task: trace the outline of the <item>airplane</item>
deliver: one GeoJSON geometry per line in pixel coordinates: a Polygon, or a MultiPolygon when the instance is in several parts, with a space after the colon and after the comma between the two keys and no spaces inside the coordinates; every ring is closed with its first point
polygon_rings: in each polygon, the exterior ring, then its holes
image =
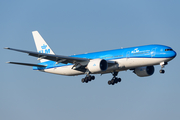
{"type": "Polygon", "coordinates": [[[90,81],[95,79],[95,76],[91,74],[104,74],[111,73],[113,77],[112,79],[108,81],[108,85],[113,85],[119,82],[121,82],[121,78],[116,77],[120,71],[132,70],[136,75],[140,77],[144,77],[153,75],[154,71],[154,65],[159,65],[161,66],[160,73],[165,73],[164,66],[168,64],[168,62],[175,58],[176,56],[176,52],[170,47],[163,45],[154,44],[150,45],[139,46],[135,47],[123,48],[111,50],[97,52],[81,54],[68,56],[59,55],[55,55],[55,54],[42,37],[39,33],[38,31],[33,31],[32,33],[35,43],[37,50],[37,52],[30,51],[11,48],[6,47],[5,49],[13,50],[16,51],[26,53],[31,56],[36,57],[40,60],[39,64],[26,63],[16,62],[8,62],[6,63],[14,64],[30,66],[33,66],[33,70],[50,73],[63,75],[70,76],[74,76],[81,75],[85,74],[86,76],[81,79],[82,83],[87,83],[90,81]]]}

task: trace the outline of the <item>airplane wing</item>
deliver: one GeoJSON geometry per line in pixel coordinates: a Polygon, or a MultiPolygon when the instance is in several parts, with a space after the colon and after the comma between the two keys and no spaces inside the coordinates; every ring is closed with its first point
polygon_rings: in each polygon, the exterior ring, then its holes
{"type": "Polygon", "coordinates": [[[81,62],[86,62],[84,61],[89,62],[90,59],[84,58],[71,57],[67,56],[57,55],[51,54],[41,53],[29,51],[16,49],[12,48],[4,48],[7,49],[12,50],[20,52],[26,53],[31,56],[38,57],[40,59],[46,59],[60,63],[65,63],[63,64],[71,63],[73,64],[81,62]]]}
{"type": "MultiPolygon", "coordinates": [[[[62,63],[64,64],[71,63],[75,65],[72,67],[72,69],[80,71],[85,72],[86,70],[85,66],[88,64],[91,59],[83,58],[73,57],[67,56],[57,55],[51,54],[41,53],[29,51],[16,49],[12,48],[4,48],[7,49],[12,50],[20,52],[26,53],[31,56],[38,57],[38,59],[45,59],[57,62],[58,63],[62,63]]],[[[46,66],[34,64],[26,63],[10,62],[7,63],[16,64],[22,65],[33,66],[42,67],[46,67],[46,66]]],[[[118,64],[114,61],[107,61],[108,65],[108,67],[112,67],[118,64]]]]}

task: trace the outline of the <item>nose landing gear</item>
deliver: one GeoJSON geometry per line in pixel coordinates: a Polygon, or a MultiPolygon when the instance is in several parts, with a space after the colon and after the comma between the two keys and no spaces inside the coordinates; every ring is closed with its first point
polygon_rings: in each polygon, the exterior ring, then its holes
{"type": "Polygon", "coordinates": [[[165,70],[161,69],[159,72],[163,74],[165,73],[165,70]]]}
{"type": "Polygon", "coordinates": [[[166,62],[162,62],[160,63],[161,67],[161,68],[159,72],[162,74],[166,73],[164,72],[166,71],[162,69],[166,66],[165,65],[169,64],[166,62]]]}

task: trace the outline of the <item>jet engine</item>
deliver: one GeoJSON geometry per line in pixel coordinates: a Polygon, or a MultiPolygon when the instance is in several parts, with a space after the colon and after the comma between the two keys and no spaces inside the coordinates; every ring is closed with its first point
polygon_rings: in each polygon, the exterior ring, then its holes
{"type": "Polygon", "coordinates": [[[93,59],[92,61],[91,59],[87,66],[88,70],[92,73],[96,73],[107,70],[108,66],[108,64],[106,60],[102,59],[93,59]]]}
{"type": "Polygon", "coordinates": [[[143,66],[145,67],[141,67],[135,68],[134,72],[137,76],[142,77],[144,77],[152,75],[154,72],[154,66],[143,66]]]}

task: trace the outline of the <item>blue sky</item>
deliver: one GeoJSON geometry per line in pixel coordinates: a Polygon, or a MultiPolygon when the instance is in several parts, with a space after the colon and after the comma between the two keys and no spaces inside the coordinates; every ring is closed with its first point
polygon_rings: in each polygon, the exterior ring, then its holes
{"type": "Polygon", "coordinates": [[[163,75],[159,73],[160,66],[155,66],[155,72],[153,76],[140,78],[130,71],[120,72],[118,76],[122,78],[122,82],[110,87],[106,82],[112,78],[111,74],[101,75],[96,75],[96,80],[83,85],[80,80],[85,76],[71,77],[33,71],[31,67],[5,64],[8,61],[14,61],[34,63],[38,63],[37,59],[26,54],[16,52],[3,49],[5,47],[9,47],[22,49],[36,51],[34,41],[31,32],[37,29],[56,54],[63,55],[69,55],[90,52],[114,49],[122,47],[127,47],[151,44],[161,44],[171,46],[178,54],[180,51],[180,13],[180,0],[175,0],[171,1],[165,0],[115,0],[111,1],[103,0],[93,0],[89,1],[81,0],[72,0],[66,1],[56,0],[52,1],[36,0],[27,1],[21,0],[14,1],[0,1],[0,39],[1,57],[0,62],[1,66],[0,93],[0,120],[37,120],[41,119],[46,120],[50,119],[55,120],[63,119],[68,120],[77,120],[84,119],[88,120],[97,119],[109,120],[110,119],[117,120],[121,119],[126,120],[161,120],[179,120],[180,116],[180,102],[179,59],[179,55],[165,67],[166,73],[163,75]]]}

